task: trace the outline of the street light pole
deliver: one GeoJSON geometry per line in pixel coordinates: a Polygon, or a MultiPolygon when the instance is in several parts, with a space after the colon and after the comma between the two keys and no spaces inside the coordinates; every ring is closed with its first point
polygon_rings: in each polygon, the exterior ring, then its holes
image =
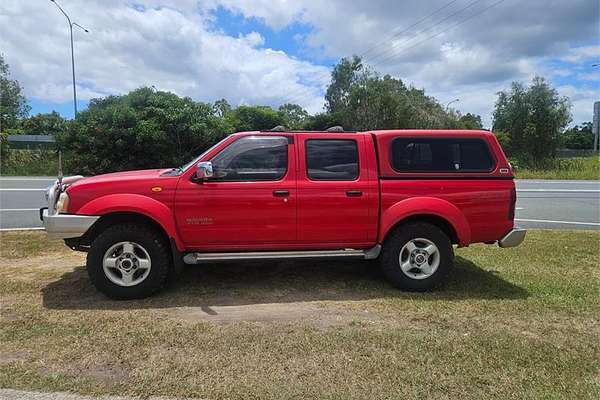
{"type": "Polygon", "coordinates": [[[457,98],[457,99],[452,100],[446,104],[445,110],[447,111],[449,106],[450,105],[455,102],[459,102],[461,100],[457,98]]]}
{"type": "Polygon", "coordinates": [[[76,90],[75,69],[74,53],[73,34],[73,26],[76,26],[85,31],[87,34],[88,30],[77,23],[72,22],[68,15],[60,6],[55,0],[49,0],[54,3],[66,18],[68,22],[70,30],[70,42],[71,52],[72,74],[73,97],[74,105],[74,117],[78,116],[77,115],[77,99],[76,90]]]}

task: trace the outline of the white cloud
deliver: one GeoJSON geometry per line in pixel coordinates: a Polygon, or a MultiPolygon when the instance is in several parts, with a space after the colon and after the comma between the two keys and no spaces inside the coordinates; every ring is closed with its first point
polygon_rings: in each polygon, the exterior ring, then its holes
{"type": "MultiPolygon", "coordinates": [[[[598,88],[598,73],[585,68],[600,58],[600,45],[589,45],[590,38],[597,37],[598,2],[586,0],[534,0],[517,3],[507,1],[460,25],[456,24],[494,2],[484,0],[463,11],[470,2],[454,2],[417,26],[411,26],[433,11],[447,4],[447,0],[425,0],[408,4],[394,0],[358,1],[336,0],[177,0],[59,0],[75,20],[90,29],[90,34],[75,30],[75,41],[79,97],[83,99],[126,92],[142,85],[151,85],[199,100],[211,101],[224,97],[234,104],[279,104],[285,101],[296,101],[314,113],[323,107],[323,91],[329,80],[329,69],[319,65],[319,60],[367,53],[364,62],[425,90],[443,103],[459,97],[461,101],[452,105],[462,111],[480,113],[489,127],[497,91],[508,88],[512,80],[529,81],[532,76],[541,74],[560,83],[565,94],[572,96],[575,123],[590,119],[588,113],[598,88]],[[269,43],[257,32],[230,36],[215,29],[215,11],[219,7],[248,18],[256,18],[277,32],[295,23],[305,24],[313,29],[289,38],[301,44],[304,61],[276,49],[265,48],[269,43]],[[563,60],[558,68],[548,61],[563,60]]],[[[0,4],[0,47],[15,77],[22,83],[28,96],[51,102],[70,101],[71,90],[68,28],[63,16],[50,2],[3,0],[0,4]]]]}
{"type": "MultiPolygon", "coordinates": [[[[480,112],[487,125],[491,124],[491,115],[497,91],[508,88],[512,80],[528,81],[537,74],[553,77],[575,76],[575,68],[555,70],[548,67],[549,60],[561,58],[572,63],[584,63],[594,58],[599,61],[600,45],[584,46],[580,45],[598,37],[599,2],[584,0],[534,0],[518,3],[507,1],[475,16],[495,1],[482,1],[465,8],[473,2],[454,2],[430,17],[423,18],[449,3],[442,0],[425,0],[408,4],[394,0],[362,1],[332,0],[327,1],[309,0],[283,1],[249,0],[211,0],[207,5],[208,9],[219,5],[248,17],[257,17],[276,30],[286,23],[302,22],[315,28],[302,38],[306,53],[316,58],[324,56],[335,58],[357,54],[365,54],[365,62],[383,73],[388,73],[423,88],[443,102],[447,99],[461,98],[461,102],[453,105],[462,112],[480,112]]],[[[573,101],[574,122],[583,115],[587,117],[588,99],[573,101]]],[[[582,79],[596,75],[581,75],[582,79]]]]}
{"type": "MultiPolygon", "coordinates": [[[[78,98],[85,100],[103,95],[123,93],[144,85],[155,85],[158,89],[171,91],[200,100],[211,101],[224,97],[235,104],[243,102],[277,105],[292,93],[304,93],[298,102],[314,113],[322,108],[322,91],[329,79],[328,68],[295,59],[281,51],[263,48],[264,38],[256,32],[234,37],[210,30],[206,19],[193,1],[176,3],[176,7],[163,7],[159,1],[138,1],[134,9],[133,2],[99,1],[78,2],[63,0],[62,5],[76,21],[90,30],[88,34],[78,30],[74,30],[78,92],[78,98]]],[[[27,96],[45,101],[64,102],[71,99],[71,80],[68,26],[64,16],[50,3],[3,1],[0,7],[0,48],[11,67],[12,74],[24,87],[27,96]],[[19,29],[15,29],[14,21],[18,21],[19,29]]]]}
{"type": "Polygon", "coordinates": [[[593,60],[600,61],[600,45],[592,45],[588,46],[584,46],[573,48],[569,50],[566,56],[561,57],[561,60],[572,63],[578,63],[586,61],[591,61],[593,60]]]}

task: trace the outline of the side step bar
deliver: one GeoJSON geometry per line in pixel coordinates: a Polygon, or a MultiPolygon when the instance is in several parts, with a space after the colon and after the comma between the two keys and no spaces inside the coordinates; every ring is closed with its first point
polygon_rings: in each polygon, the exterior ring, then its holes
{"type": "Polygon", "coordinates": [[[207,262],[246,260],[271,259],[292,259],[315,258],[351,258],[374,259],[378,257],[381,250],[381,245],[377,245],[372,248],[367,250],[345,249],[333,250],[289,251],[275,251],[253,252],[205,253],[188,253],[183,258],[184,264],[195,264],[207,262]]]}

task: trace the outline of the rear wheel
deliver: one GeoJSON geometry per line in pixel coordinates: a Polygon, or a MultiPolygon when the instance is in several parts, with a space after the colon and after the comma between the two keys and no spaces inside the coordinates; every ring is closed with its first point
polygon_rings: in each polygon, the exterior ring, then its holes
{"type": "Polygon", "coordinates": [[[144,225],[127,223],[111,226],[104,231],[94,240],[88,253],[86,267],[91,281],[98,290],[111,298],[120,300],[142,298],[152,295],[164,286],[170,269],[170,258],[168,246],[160,233],[153,229],[144,225]]]}
{"type": "Polygon", "coordinates": [[[427,291],[443,283],[447,278],[453,264],[453,249],[449,238],[441,229],[434,225],[427,223],[416,222],[403,225],[396,229],[385,242],[381,258],[381,264],[383,272],[388,279],[397,287],[404,290],[417,291],[427,291]]]}

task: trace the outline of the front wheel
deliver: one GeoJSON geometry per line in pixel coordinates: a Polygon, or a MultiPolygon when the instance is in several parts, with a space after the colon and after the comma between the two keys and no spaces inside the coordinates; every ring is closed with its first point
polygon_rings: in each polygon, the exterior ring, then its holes
{"type": "Polygon", "coordinates": [[[403,290],[416,291],[427,291],[443,283],[446,279],[453,265],[453,251],[451,242],[447,235],[435,225],[422,222],[417,222],[400,226],[385,242],[381,258],[381,264],[383,272],[393,285],[403,290]]]}
{"type": "Polygon", "coordinates": [[[147,226],[136,224],[120,224],[111,226],[104,231],[94,240],[88,253],[86,265],[89,277],[96,288],[110,298],[120,300],[134,299],[148,297],[161,289],[166,282],[170,266],[170,259],[167,245],[159,232],[147,226]]]}

